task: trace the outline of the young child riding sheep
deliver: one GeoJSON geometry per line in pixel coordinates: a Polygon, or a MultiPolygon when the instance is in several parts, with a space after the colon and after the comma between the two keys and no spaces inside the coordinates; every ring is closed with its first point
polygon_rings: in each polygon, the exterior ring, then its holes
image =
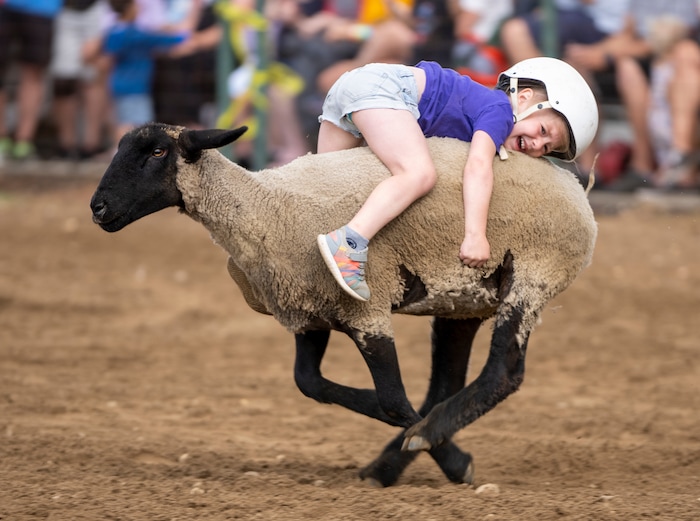
{"type": "Polygon", "coordinates": [[[316,238],[324,261],[343,290],[357,300],[366,301],[371,296],[364,274],[370,240],[385,226],[435,186],[437,175],[425,137],[452,137],[471,142],[470,153],[463,173],[464,237],[458,255],[465,265],[476,268],[484,265],[492,253],[485,232],[493,184],[493,158],[497,151],[505,159],[505,148],[522,152],[532,157],[551,156],[568,161],[574,161],[592,142],[598,127],[598,112],[595,97],[583,77],[567,63],[553,58],[534,58],[520,62],[501,74],[497,88],[492,90],[433,62],[420,62],[415,67],[393,64],[370,64],[344,74],[329,91],[324,104],[318,141],[318,152],[322,153],[357,147],[365,142],[392,174],[376,186],[360,209],[345,226],[316,238]]]}

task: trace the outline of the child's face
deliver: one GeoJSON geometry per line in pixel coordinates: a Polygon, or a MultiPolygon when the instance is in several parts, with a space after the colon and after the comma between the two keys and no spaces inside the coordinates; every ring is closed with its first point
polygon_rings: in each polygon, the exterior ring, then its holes
{"type": "MultiPolygon", "coordinates": [[[[540,157],[555,151],[561,151],[566,143],[567,129],[565,124],[561,117],[552,109],[547,108],[537,111],[516,123],[504,146],[508,149],[520,151],[532,157],[540,157]]],[[[536,103],[544,100],[543,94],[536,94],[531,88],[525,88],[518,92],[518,112],[521,113],[536,103]]]]}
{"type": "Polygon", "coordinates": [[[505,144],[506,148],[523,152],[531,157],[540,157],[555,151],[560,151],[564,146],[566,128],[560,116],[553,109],[544,109],[536,112],[515,124],[513,130],[507,139],[505,144]]]}

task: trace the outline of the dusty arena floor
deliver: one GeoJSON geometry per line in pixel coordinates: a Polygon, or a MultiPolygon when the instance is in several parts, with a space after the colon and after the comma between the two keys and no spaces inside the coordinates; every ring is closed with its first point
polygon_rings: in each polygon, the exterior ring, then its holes
{"type": "MultiPolygon", "coordinates": [[[[92,225],[88,201],[99,179],[94,176],[0,175],[0,517],[1,521],[48,520],[359,520],[700,520],[700,211],[640,203],[618,207],[608,199],[598,212],[599,238],[593,265],[564,293],[548,306],[530,342],[525,381],[520,391],[456,436],[457,443],[475,456],[476,486],[450,484],[427,455],[420,456],[392,489],[377,489],[358,479],[358,473],[396,433],[395,429],[337,407],[318,404],[303,396],[292,382],[293,338],[272,319],[249,310],[226,271],[226,257],[200,226],[170,208],[111,235],[92,225]],[[497,485],[497,491],[475,492],[483,484],[497,485]]],[[[409,398],[419,403],[427,387],[429,319],[396,316],[397,344],[409,398]]],[[[335,335],[323,368],[328,377],[353,386],[370,386],[369,373],[349,340],[335,335]]],[[[476,377],[484,359],[490,330],[480,332],[470,378],[476,377]]]]}

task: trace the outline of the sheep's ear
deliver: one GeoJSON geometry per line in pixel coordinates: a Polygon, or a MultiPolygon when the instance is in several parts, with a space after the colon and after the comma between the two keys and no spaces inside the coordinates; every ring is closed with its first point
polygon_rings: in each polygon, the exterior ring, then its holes
{"type": "Polygon", "coordinates": [[[205,130],[184,130],[180,133],[179,140],[183,156],[187,162],[192,162],[196,161],[200,158],[202,150],[219,148],[228,144],[234,141],[247,131],[248,127],[243,126],[232,130],[211,129],[205,130]]]}
{"type": "Polygon", "coordinates": [[[180,134],[180,139],[187,150],[192,152],[207,149],[213,149],[222,147],[234,141],[247,131],[248,127],[243,126],[232,130],[211,129],[205,130],[185,130],[180,134]]]}

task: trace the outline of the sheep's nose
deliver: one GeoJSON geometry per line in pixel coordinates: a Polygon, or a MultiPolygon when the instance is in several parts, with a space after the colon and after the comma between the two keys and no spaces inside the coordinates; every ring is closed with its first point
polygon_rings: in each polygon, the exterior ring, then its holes
{"type": "Polygon", "coordinates": [[[99,202],[91,201],[91,207],[93,215],[93,222],[97,223],[101,222],[107,210],[107,205],[103,202],[99,202]]]}

